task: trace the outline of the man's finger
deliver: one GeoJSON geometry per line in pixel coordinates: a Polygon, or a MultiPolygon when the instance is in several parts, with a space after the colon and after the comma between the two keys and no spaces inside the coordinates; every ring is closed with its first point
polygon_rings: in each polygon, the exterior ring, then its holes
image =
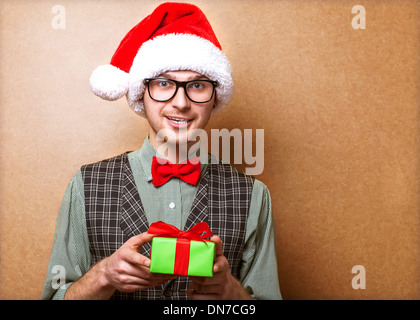
{"type": "Polygon", "coordinates": [[[127,240],[125,244],[129,245],[131,247],[136,250],[137,250],[141,247],[146,243],[151,241],[155,235],[145,232],[138,235],[134,236],[127,240]]]}
{"type": "Polygon", "coordinates": [[[124,260],[131,264],[136,265],[140,267],[144,266],[145,267],[150,267],[150,259],[147,257],[142,255],[136,250],[131,247],[129,248],[125,248],[124,256],[124,260]]]}
{"type": "Polygon", "coordinates": [[[128,253],[127,251],[125,260],[132,264],[136,264],[141,266],[150,267],[150,259],[140,254],[139,253],[140,249],[145,243],[149,242],[153,239],[154,235],[145,232],[138,235],[134,236],[129,239],[124,243],[124,247],[128,249],[128,253]]]}
{"type": "Polygon", "coordinates": [[[214,236],[209,239],[215,243],[215,256],[223,256],[223,245],[221,240],[220,237],[216,236],[214,236]]]}

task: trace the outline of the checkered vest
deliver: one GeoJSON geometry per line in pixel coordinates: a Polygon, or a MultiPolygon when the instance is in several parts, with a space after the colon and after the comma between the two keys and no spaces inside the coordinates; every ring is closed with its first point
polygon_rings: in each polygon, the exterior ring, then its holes
{"type": "MultiPolygon", "coordinates": [[[[85,196],[86,221],[92,259],[92,265],[104,258],[109,256],[131,237],[147,231],[149,226],[140,198],[128,160],[127,153],[116,157],[81,167],[84,184],[85,196]]],[[[223,245],[223,250],[230,266],[232,275],[238,278],[240,269],[245,235],[249,204],[254,181],[253,177],[244,174],[228,164],[219,163],[215,164],[211,160],[200,182],[184,230],[188,230],[197,223],[203,221],[208,223],[213,233],[221,238],[223,245]]],[[[189,299],[185,292],[189,285],[189,278],[180,276],[175,279],[153,288],[130,293],[116,291],[112,297],[114,299],[172,299],[176,300],[189,299]]],[[[140,254],[150,256],[151,243],[147,243],[141,247],[140,254]]]]}

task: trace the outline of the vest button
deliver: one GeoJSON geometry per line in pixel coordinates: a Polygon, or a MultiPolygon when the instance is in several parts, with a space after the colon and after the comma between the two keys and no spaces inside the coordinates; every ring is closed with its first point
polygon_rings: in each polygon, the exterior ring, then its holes
{"type": "Polygon", "coordinates": [[[172,287],[173,283],[173,280],[171,280],[166,283],[165,284],[163,287],[163,291],[162,293],[163,297],[171,297],[173,293],[172,287]]]}
{"type": "Polygon", "coordinates": [[[169,288],[168,288],[163,291],[163,295],[166,297],[171,297],[173,293],[171,289],[169,288]]]}

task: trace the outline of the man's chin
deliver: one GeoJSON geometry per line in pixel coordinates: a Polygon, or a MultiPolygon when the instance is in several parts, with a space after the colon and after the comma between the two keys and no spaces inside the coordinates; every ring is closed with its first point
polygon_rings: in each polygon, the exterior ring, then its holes
{"type": "Polygon", "coordinates": [[[191,128],[185,129],[175,130],[172,128],[168,128],[162,129],[158,132],[156,137],[158,141],[162,141],[168,144],[179,145],[184,145],[193,144],[199,140],[201,135],[206,133],[204,129],[195,128],[191,128]]]}
{"type": "Polygon", "coordinates": [[[188,140],[189,135],[190,131],[194,131],[187,128],[173,129],[175,128],[165,128],[160,130],[159,130],[157,134],[157,138],[168,143],[178,144],[182,143],[186,143],[188,140]]]}

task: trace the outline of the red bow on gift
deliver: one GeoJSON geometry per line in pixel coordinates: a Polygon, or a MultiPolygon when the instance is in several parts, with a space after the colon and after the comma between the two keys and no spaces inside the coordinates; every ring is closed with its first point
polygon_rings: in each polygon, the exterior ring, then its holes
{"type": "Polygon", "coordinates": [[[166,237],[191,240],[202,241],[206,238],[210,237],[213,235],[207,223],[205,222],[201,222],[197,224],[187,231],[180,230],[174,226],[163,222],[159,221],[151,224],[148,231],[149,234],[155,234],[161,237],[166,237]]]}
{"type": "Polygon", "coordinates": [[[153,185],[156,187],[164,184],[168,181],[173,177],[177,177],[184,181],[193,185],[197,184],[200,174],[201,168],[199,158],[197,157],[182,163],[178,164],[173,164],[167,160],[155,157],[153,157],[152,165],[151,169],[153,180],[153,185]]]}

